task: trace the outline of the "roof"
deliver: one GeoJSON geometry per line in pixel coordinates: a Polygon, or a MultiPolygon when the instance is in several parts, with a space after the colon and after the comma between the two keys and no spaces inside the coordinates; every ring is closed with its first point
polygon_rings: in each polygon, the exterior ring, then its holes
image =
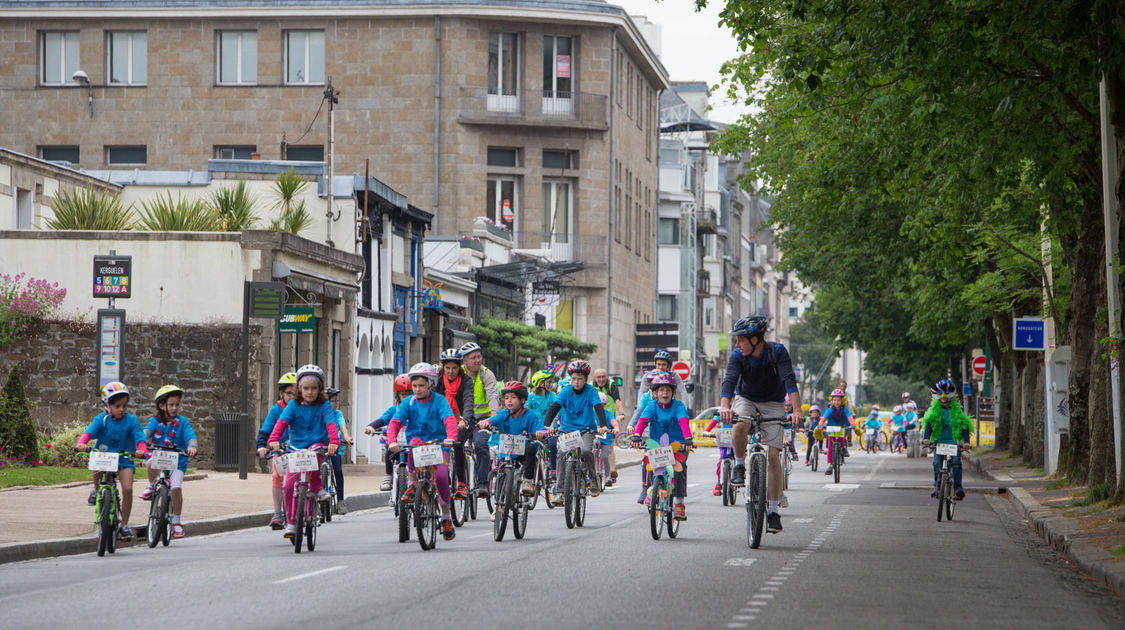
{"type": "Polygon", "coordinates": [[[5,148],[0,147],[0,162],[5,159],[25,162],[49,171],[55,171],[62,175],[67,175],[81,179],[95,179],[102,180],[96,184],[110,187],[116,186],[107,178],[99,176],[95,173],[75,168],[68,162],[59,162],[46,160],[5,148]]]}
{"type": "Polygon", "coordinates": [[[666,90],[661,93],[659,102],[660,110],[660,133],[691,131],[710,131],[715,129],[711,122],[706,120],[701,116],[677,94],[678,88],[671,90],[666,90]]]}

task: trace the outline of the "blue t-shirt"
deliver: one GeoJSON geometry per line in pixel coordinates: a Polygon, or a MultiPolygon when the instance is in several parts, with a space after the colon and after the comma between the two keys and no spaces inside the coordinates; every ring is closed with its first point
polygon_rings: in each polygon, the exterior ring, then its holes
{"type": "Polygon", "coordinates": [[[868,417],[865,423],[866,429],[875,429],[877,430],[881,428],[883,424],[881,418],[877,417],[868,417]]]}
{"type": "MultiPolygon", "coordinates": [[[[147,433],[151,432],[153,445],[172,447],[184,450],[197,439],[190,422],[182,416],[177,416],[168,423],[161,423],[155,416],[150,418],[143,430],[147,433]]],[[[182,471],[187,471],[189,459],[186,455],[179,454],[178,469],[182,471]]]]}
{"type": "Polygon", "coordinates": [[[894,427],[895,431],[906,431],[906,424],[905,417],[901,414],[896,414],[892,416],[892,423],[894,427]]]}
{"type": "Polygon", "coordinates": [[[109,414],[105,413],[95,416],[85,432],[97,441],[99,450],[104,446],[107,452],[135,452],[138,443],[147,441],[139,420],[135,415],[127,412],[120,420],[113,419],[109,414]]]}
{"type": "Polygon", "coordinates": [[[838,408],[830,405],[824,412],[822,417],[825,418],[827,426],[849,426],[852,415],[849,408],[845,407],[838,408]]]}
{"type": "Polygon", "coordinates": [[[453,411],[444,396],[431,394],[427,401],[419,401],[413,394],[402,401],[396,412],[394,418],[402,423],[405,431],[408,442],[418,439],[424,442],[445,440],[447,436],[445,424],[445,419],[454,416],[453,411]]]}
{"type": "Polygon", "coordinates": [[[488,419],[500,432],[510,434],[532,434],[545,429],[542,418],[534,412],[525,408],[524,412],[518,417],[513,417],[506,407],[488,419]]]}
{"type": "Polygon", "coordinates": [[[943,444],[955,444],[956,442],[952,434],[950,416],[950,409],[946,408],[942,408],[942,426],[941,433],[937,441],[943,444]]]}
{"type": "Polygon", "coordinates": [[[689,417],[686,408],[681,401],[673,399],[667,407],[663,407],[654,401],[648,404],[640,416],[649,420],[649,438],[659,442],[662,436],[667,435],[669,442],[681,442],[685,439],[679,419],[689,417]]]}
{"type": "Polygon", "coordinates": [[[327,425],[335,422],[335,410],[329,400],[318,404],[308,405],[293,401],[286,406],[279,420],[288,423],[290,445],[296,448],[306,448],[318,443],[329,444],[329,435],[327,425]]]}
{"type": "Polygon", "coordinates": [[[533,412],[541,418],[545,417],[548,409],[557,400],[557,396],[553,391],[549,391],[544,395],[539,395],[531,392],[525,405],[528,410],[533,412]]]}
{"type": "Polygon", "coordinates": [[[572,385],[565,388],[558,394],[556,401],[561,408],[557,418],[562,431],[573,431],[586,429],[595,430],[601,423],[595,414],[594,408],[601,403],[599,393],[593,386],[585,385],[581,392],[576,392],[572,385]]]}
{"type": "Polygon", "coordinates": [[[918,417],[914,411],[908,411],[904,416],[905,420],[905,424],[908,428],[912,424],[916,426],[917,421],[918,417]]]}
{"type": "MultiPolygon", "coordinates": [[[[283,407],[280,401],[272,406],[267,414],[266,418],[263,422],[258,438],[256,447],[260,448],[266,448],[272,431],[283,411],[283,407]]],[[[284,443],[289,441],[289,432],[287,428],[281,436],[279,442],[284,443]]]]}

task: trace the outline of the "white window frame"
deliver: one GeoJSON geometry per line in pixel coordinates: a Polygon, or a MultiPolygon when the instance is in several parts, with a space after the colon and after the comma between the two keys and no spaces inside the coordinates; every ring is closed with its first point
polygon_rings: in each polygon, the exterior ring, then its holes
{"type": "MultiPolygon", "coordinates": [[[[308,76],[310,65],[310,47],[309,42],[311,33],[319,33],[325,37],[325,31],[318,29],[294,29],[284,31],[284,84],[289,85],[324,85],[324,79],[317,81],[311,81],[308,76]],[[304,36],[304,54],[303,65],[306,75],[304,81],[290,81],[290,55],[289,46],[291,36],[300,34],[304,36]]],[[[322,75],[327,76],[327,41],[324,41],[324,68],[322,68],[322,75]]]]}
{"type": "Polygon", "coordinates": [[[544,228],[549,228],[544,230],[542,237],[542,249],[551,249],[553,261],[571,261],[573,257],[575,227],[574,218],[575,213],[574,204],[574,180],[570,178],[543,178],[543,185],[550,188],[545,193],[543,198],[544,228]],[[551,224],[550,220],[557,202],[560,189],[564,186],[567,199],[567,224],[565,232],[556,231],[557,226],[551,224]]]}
{"type": "Polygon", "coordinates": [[[143,86],[147,85],[147,36],[146,31],[120,30],[118,31],[106,31],[106,72],[107,82],[111,85],[128,85],[143,86]],[[113,41],[114,36],[128,36],[126,68],[126,81],[114,81],[113,55],[114,47],[113,41]],[[144,81],[134,81],[134,73],[133,42],[135,35],[140,35],[145,38],[146,76],[144,81]]]}
{"type": "Polygon", "coordinates": [[[545,115],[557,115],[568,116],[573,114],[573,96],[576,90],[575,65],[575,37],[568,35],[549,35],[544,35],[544,39],[551,38],[552,46],[552,72],[549,78],[544,75],[544,83],[542,108],[545,115]],[[570,79],[571,89],[560,92],[558,88],[558,56],[559,40],[564,38],[570,41],[570,79]]]}
{"type": "MultiPolygon", "coordinates": [[[[497,53],[496,86],[489,85],[486,89],[487,95],[486,107],[488,111],[505,112],[520,112],[520,98],[519,91],[521,82],[520,43],[519,33],[496,31],[489,31],[489,45],[490,47],[493,34],[497,36],[497,53]],[[504,85],[504,79],[505,39],[510,36],[511,42],[511,59],[515,67],[514,77],[515,85],[504,85]]],[[[486,67],[486,77],[489,73],[490,68],[486,67]]],[[[486,63],[491,65],[491,59],[486,59],[486,63]]]]}
{"type": "Polygon", "coordinates": [[[672,321],[676,321],[679,319],[678,306],[678,296],[674,294],[660,294],[658,297],[656,319],[663,322],[672,321]],[[662,317],[663,314],[661,304],[670,299],[673,313],[671,318],[662,317]]]}
{"type": "Polygon", "coordinates": [[[258,32],[254,30],[226,29],[216,31],[215,43],[216,57],[216,85],[256,85],[258,73],[255,66],[254,81],[244,80],[245,69],[243,62],[243,47],[246,36],[252,35],[255,42],[255,57],[254,62],[257,67],[258,55],[257,38],[258,32]],[[235,54],[237,60],[236,64],[236,81],[223,81],[222,72],[223,53],[222,36],[229,33],[238,35],[235,54]]]}
{"type": "Polygon", "coordinates": [[[74,38],[78,43],[78,57],[73,65],[74,71],[80,70],[80,33],[76,31],[50,30],[52,31],[40,31],[38,44],[40,61],[39,76],[39,84],[46,86],[77,85],[78,83],[71,78],[73,72],[68,73],[66,56],[67,38],[74,38]],[[50,82],[46,81],[47,57],[47,37],[52,34],[61,35],[59,55],[60,69],[60,82],[50,82]]]}
{"type": "Polygon", "coordinates": [[[498,223],[503,224],[502,215],[502,197],[501,193],[503,183],[507,182],[512,184],[512,211],[514,215],[511,228],[514,241],[518,243],[520,211],[520,182],[518,177],[505,175],[489,175],[487,179],[488,188],[493,191],[494,206],[488,209],[488,216],[498,223]]]}

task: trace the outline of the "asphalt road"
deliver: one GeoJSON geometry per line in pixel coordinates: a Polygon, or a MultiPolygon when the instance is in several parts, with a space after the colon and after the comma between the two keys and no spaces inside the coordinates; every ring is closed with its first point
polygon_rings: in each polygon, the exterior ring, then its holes
{"type": "MultiPolygon", "coordinates": [[[[488,518],[461,527],[455,540],[423,553],[415,542],[398,543],[395,522],[387,508],[350,514],[322,527],[316,551],[293,554],[291,544],[266,528],[174,541],[169,548],[129,548],[99,559],[93,553],[0,566],[0,626],[58,628],[104,617],[129,625],[154,623],[195,628],[290,626],[298,624],[429,627],[451,624],[504,628],[555,627],[752,627],[762,625],[889,628],[950,626],[1013,628],[1125,628],[1125,603],[1069,568],[1030,533],[1004,498],[972,492],[958,507],[954,522],[935,522],[936,507],[927,490],[901,488],[930,482],[930,461],[857,453],[848,460],[840,486],[798,465],[789,492],[791,507],[782,510],[784,532],[766,537],[760,550],[748,549],[743,505],[725,508],[711,494],[716,460],[713,449],[701,449],[690,461],[688,516],[677,539],[651,540],[646,515],[635,502],[639,487],[636,467],[622,471],[622,484],[589,503],[586,528],[566,530],[561,510],[541,506],[530,514],[526,539],[493,542],[488,518]]],[[[966,487],[986,487],[985,482],[966,478],[966,487]]]]}

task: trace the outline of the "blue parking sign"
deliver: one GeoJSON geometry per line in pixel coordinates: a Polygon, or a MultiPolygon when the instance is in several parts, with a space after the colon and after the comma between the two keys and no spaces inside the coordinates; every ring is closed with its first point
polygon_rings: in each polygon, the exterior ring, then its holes
{"type": "Polygon", "coordinates": [[[1042,351],[1046,350],[1045,320],[1041,318],[1027,317],[1020,317],[1013,320],[1014,327],[1013,350],[1032,351],[1042,351]]]}

